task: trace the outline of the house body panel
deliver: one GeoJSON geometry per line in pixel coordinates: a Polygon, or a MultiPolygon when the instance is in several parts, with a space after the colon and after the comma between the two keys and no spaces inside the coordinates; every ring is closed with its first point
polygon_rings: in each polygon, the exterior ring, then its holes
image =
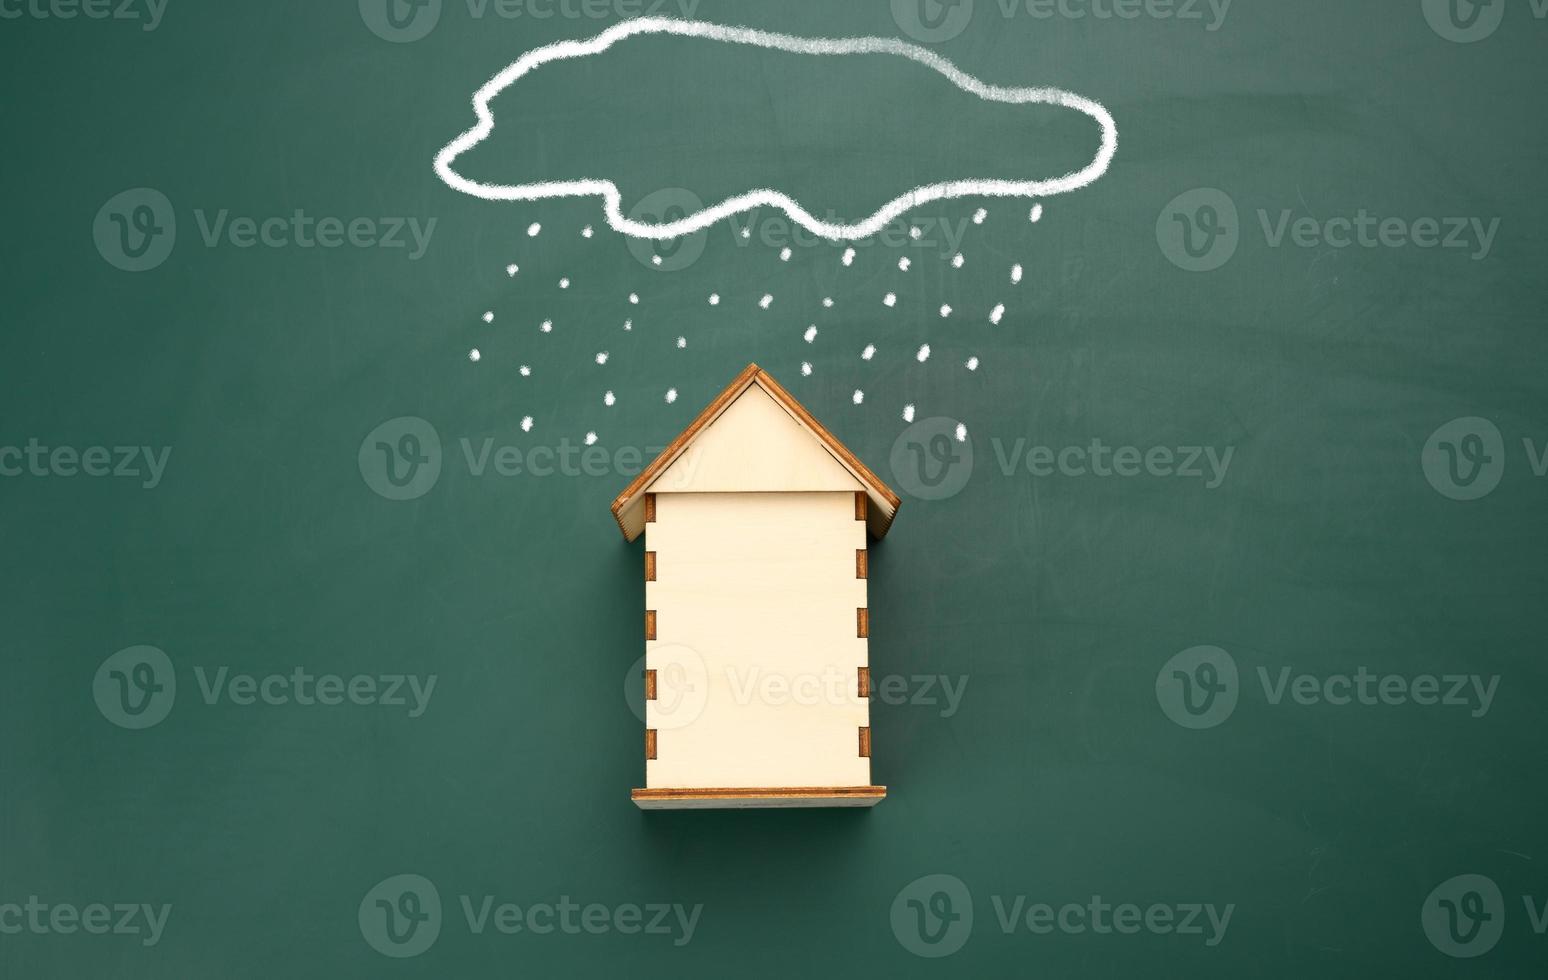
{"type": "Polygon", "coordinates": [[[866,606],[865,580],[856,577],[855,551],[865,547],[865,526],[855,519],[854,490],[811,493],[657,493],[654,521],[646,526],[646,548],[655,555],[656,579],[646,584],[646,606],[655,612],[657,640],[647,641],[646,670],[656,670],[657,698],[647,702],[647,727],[657,730],[656,759],[647,760],[647,788],[860,786],[869,784],[869,759],[859,755],[858,732],[868,725],[868,699],[859,695],[859,676],[867,661],[867,640],[857,634],[857,611],[866,606]]]}

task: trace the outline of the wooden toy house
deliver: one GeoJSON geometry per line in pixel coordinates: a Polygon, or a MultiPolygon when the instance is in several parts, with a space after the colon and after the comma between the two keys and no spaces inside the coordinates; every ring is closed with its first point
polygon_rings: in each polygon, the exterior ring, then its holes
{"type": "Polygon", "coordinates": [[[871,785],[866,534],[878,539],[888,531],[901,500],[765,372],[751,364],[616,498],[611,509],[627,541],[645,534],[645,785],[631,794],[642,809],[873,805],[885,796],[885,787],[871,785]]]}

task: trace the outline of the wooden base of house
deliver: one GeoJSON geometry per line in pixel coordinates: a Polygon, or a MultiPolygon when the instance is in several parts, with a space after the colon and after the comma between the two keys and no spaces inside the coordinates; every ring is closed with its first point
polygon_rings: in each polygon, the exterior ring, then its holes
{"type": "Polygon", "coordinates": [[[886,786],[846,786],[838,787],[664,788],[635,788],[631,795],[635,804],[642,810],[677,809],[793,808],[798,807],[870,807],[881,801],[886,795],[886,786]]]}

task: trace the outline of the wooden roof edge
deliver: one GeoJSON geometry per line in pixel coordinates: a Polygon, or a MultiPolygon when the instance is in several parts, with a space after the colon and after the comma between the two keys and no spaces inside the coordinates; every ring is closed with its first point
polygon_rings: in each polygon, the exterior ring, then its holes
{"type": "Polygon", "coordinates": [[[711,401],[613,501],[611,508],[621,527],[622,513],[633,499],[661,474],[681,453],[692,439],[755,381],[761,370],[755,363],[750,363],[711,401]]]}
{"type": "Polygon", "coordinates": [[[738,397],[754,384],[759,384],[788,412],[809,429],[828,450],[872,493],[887,503],[892,512],[877,535],[885,534],[901,504],[900,497],[824,426],[792,395],[769,374],[754,363],[749,363],[662,451],[613,501],[611,510],[622,533],[629,538],[622,515],[639,495],[677,459],[701,430],[707,427],[738,397]]]}
{"type": "Polygon", "coordinates": [[[766,384],[769,391],[783,406],[812,430],[831,452],[835,454],[869,489],[883,499],[894,512],[901,506],[901,498],[824,426],[796,399],[768,373],[759,369],[756,377],[766,384]]]}

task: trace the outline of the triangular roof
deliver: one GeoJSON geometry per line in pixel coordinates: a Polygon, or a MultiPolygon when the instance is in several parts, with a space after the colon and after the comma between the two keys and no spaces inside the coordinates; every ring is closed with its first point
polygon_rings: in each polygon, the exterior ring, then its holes
{"type": "MultiPolygon", "coordinates": [[[[611,509],[626,540],[634,540],[644,529],[644,495],[671,472],[673,466],[742,396],[755,389],[778,406],[798,429],[811,437],[813,445],[826,454],[821,460],[809,460],[805,472],[817,473],[817,481],[808,486],[777,486],[769,489],[834,490],[834,478],[851,478],[854,489],[863,491],[867,498],[866,518],[869,532],[879,539],[888,531],[901,499],[765,371],[750,363],[662,452],[614,501],[611,509]]],[[[764,411],[763,407],[743,403],[749,410],[764,411]]]]}

